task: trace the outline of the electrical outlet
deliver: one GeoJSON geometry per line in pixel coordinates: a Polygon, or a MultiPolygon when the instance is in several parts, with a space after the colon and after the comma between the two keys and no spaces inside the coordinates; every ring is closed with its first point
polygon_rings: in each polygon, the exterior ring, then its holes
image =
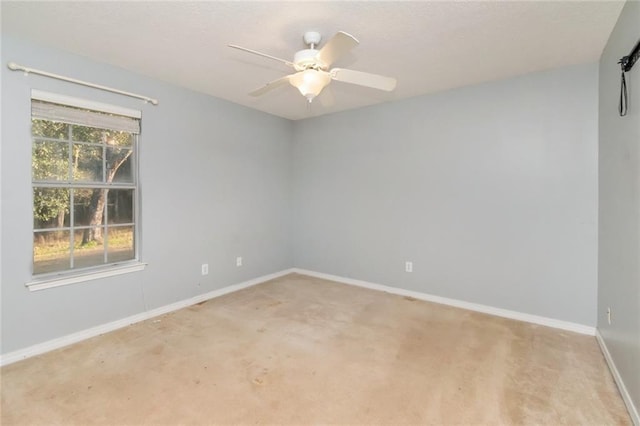
{"type": "Polygon", "coordinates": [[[201,273],[204,277],[204,275],[208,275],[209,271],[209,269],[208,264],[202,264],[201,269],[201,273]]]}
{"type": "Polygon", "coordinates": [[[413,272],[413,263],[410,261],[406,261],[405,264],[405,272],[413,272]]]}
{"type": "Polygon", "coordinates": [[[242,266],[242,257],[237,257],[236,260],[236,266],[238,267],[242,266]]]}
{"type": "Polygon", "coordinates": [[[607,307],[607,320],[609,325],[611,325],[611,308],[609,307],[607,307]]]}

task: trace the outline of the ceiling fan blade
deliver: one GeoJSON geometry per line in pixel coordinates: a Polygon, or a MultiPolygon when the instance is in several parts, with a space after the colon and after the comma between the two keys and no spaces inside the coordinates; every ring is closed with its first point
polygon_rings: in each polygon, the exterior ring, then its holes
{"type": "Polygon", "coordinates": [[[363,72],[346,69],[335,68],[330,71],[332,79],[339,81],[386,91],[393,91],[398,81],[394,78],[363,72]]]}
{"type": "Polygon", "coordinates": [[[340,31],[329,40],[325,44],[320,50],[317,55],[316,58],[327,67],[334,63],[337,59],[348,52],[353,48],[359,44],[359,41],[350,34],[340,31]]]}
{"type": "Polygon", "coordinates": [[[274,80],[259,88],[249,93],[249,95],[255,97],[260,96],[272,90],[285,84],[289,83],[289,79],[292,75],[287,75],[287,76],[274,80]]]}
{"type": "Polygon", "coordinates": [[[250,49],[242,47],[237,45],[229,44],[228,47],[229,47],[250,53],[254,54],[274,60],[284,63],[289,66],[293,67],[295,65],[291,62],[283,59],[270,55],[250,49]]]}

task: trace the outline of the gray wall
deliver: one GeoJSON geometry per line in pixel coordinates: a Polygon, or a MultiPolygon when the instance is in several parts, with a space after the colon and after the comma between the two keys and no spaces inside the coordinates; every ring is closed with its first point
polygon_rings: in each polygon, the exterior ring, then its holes
{"type": "Polygon", "coordinates": [[[2,354],[54,338],[122,318],[232,284],[292,267],[290,237],[291,125],[288,121],[207,96],[182,89],[62,52],[33,45],[2,34],[2,50],[1,217],[2,260],[1,282],[2,300],[2,354]],[[140,175],[142,198],[142,260],[149,264],[145,271],[30,293],[24,285],[30,280],[32,215],[30,188],[30,92],[32,88],[143,110],[140,175]],[[10,61],[158,98],[160,106],[145,105],[139,101],[33,75],[26,77],[21,73],[9,71],[5,64],[10,61]],[[204,277],[199,274],[201,263],[209,263],[210,274],[204,277]],[[243,256],[245,266],[235,267],[235,256],[243,256]]]}
{"type": "Polygon", "coordinates": [[[592,64],[560,69],[302,121],[294,123],[293,183],[294,223],[294,262],[297,267],[588,325],[596,325],[597,261],[597,64],[592,64]],[[414,273],[404,273],[404,260],[413,261],[414,273]]]}
{"type": "Polygon", "coordinates": [[[596,324],[597,190],[597,65],[577,66],[294,123],[55,50],[2,36],[2,64],[11,61],[160,98],[160,106],[143,105],[138,101],[32,75],[27,77],[2,67],[2,341],[2,354],[151,309],[234,283],[294,266],[590,325],[596,324]],[[149,263],[146,271],[31,293],[23,285],[30,280],[31,234],[29,96],[31,87],[144,110],[141,149],[142,218],[142,261],[149,263]],[[210,276],[200,277],[200,263],[210,263],[210,276]],[[414,261],[414,273],[404,273],[404,260],[414,261]],[[235,268],[235,256],[243,255],[246,266],[235,268]]]}
{"type": "Polygon", "coordinates": [[[617,111],[620,87],[620,67],[617,63],[621,57],[627,55],[640,38],[640,1],[628,1],[625,6],[607,44],[600,61],[599,160],[599,251],[598,328],[623,379],[636,408],[640,410],[640,63],[636,64],[633,70],[626,75],[629,92],[629,111],[627,117],[619,117],[617,111]],[[612,325],[607,324],[607,307],[612,311],[612,325]]]}

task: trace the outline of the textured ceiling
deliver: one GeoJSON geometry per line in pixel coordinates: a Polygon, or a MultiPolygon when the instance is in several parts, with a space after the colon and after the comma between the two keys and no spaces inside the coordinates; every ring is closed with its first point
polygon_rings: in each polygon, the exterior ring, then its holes
{"type": "Polygon", "coordinates": [[[289,119],[299,119],[567,65],[597,61],[621,10],[623,1],[574,1],[370,2],[113,2],[2,2],[2,32],[82,55],[90,58],[289,119]],[[359,38],[360,45],[333,65],[395,77],[399,80],[396,90],[390,94],[334,81],[311,105],[291,86],[283,86],[259,98],[249,97],[248,92],[291,71],[283,64],[226,47],[232,43],[290,60],[296,50],[304,49],[302,34],[309,30],[320,31],[325,40],[341,29],[359,38]]]}

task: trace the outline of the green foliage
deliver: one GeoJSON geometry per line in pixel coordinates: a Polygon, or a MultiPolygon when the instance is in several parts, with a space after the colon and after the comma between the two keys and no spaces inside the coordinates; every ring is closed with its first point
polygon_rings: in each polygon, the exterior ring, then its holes
{"type": "Polygon", "coordinates": [[[33,119],[32,122],[32,135],[35,136],[44,137],[63,140],[67,138],[69,130],[69,124],[45,120],[33,119]]]}
{"type": "MultiPolygon", "coordinates": [[[[59,141],[36,141],[33,146],[32,161],[32,167],[33,179],[38,180],[64,180],[68,178],[69,167],[68,150],[68,144],[63,140],[59,141]]],[[[64,139],[68,131],[68,125],[63,123],[59,123],[43,120],[33,120],[32,127],[33,134],[39,136],[56,139],[64,139]]]]}
{"type": "MultiPolygon", "coordinates": [[[[69,166],[68,157],[68,146],[65,142],[45,141],[34,142],[32,158],[32,171],[34,180],[63,180],[67,178],[69,166]]],[[[34,188],[33,195],[33,210],[34,218],[45,223],[57,217],[61,211],[69,213],[69,190],[62,188],[34,188]]],[[[64,139],[68,136],[69,125],[45,120],[32,120],[32,132],[34,136],[38,136],[56,139],[64,139]]]]}
{"type": "Polygon", "coordinates": [[[34,188],[33,193],[33,210],[34,218],[42,222],[47,222],[57,217],[62,210],[65,214],[69,214],[69,189],[63,188],[34,188]]]}
{"type": "Polygon", "coordinates": [[[67,180],[69,172],[68,145],[64,142],[40,141],[34,142],[32,156],[32,171],[34,180],[67,180]]]}
{"type": "Polygon", "coordinates": [[[123,147],[128,146],[132,146],[133,138],[132,134],[126,132],[102,129],[90,127],[74,125],[72,128],[72,138],[74,141],[95,143],[104,144],[108,146],[119,146],[123,147]]]}
{"type": "Polygon", "coordinates": [[[98,246],[99,245],[98,241],[94,240],[92,240],[84,243],[80,242],[79,248],[93,248],[98,246]]]}
{"type": "MultiPolygon", "coordinates": [[[[73,141],[99,144],[106,147],[107,164],[114,169],[106,175],[106,183],[110,182],[122,161],[130,155],[133,143],[133,135],[129,133],[63,123],[46,120],[33,119],[32,124],[32,133],[34,137],[32,157],[32,173],[34,181],[66,181],[70,179],[77,181],[103,182],[103,147],[72,142],[71,158],[69,158],[69,136],[73,141]]],[[[41,222],[50,222],[60,214],[70,214],[70,190],[65,188],[34,188],[33,197],[33,209],[34,219],[41,222]]],[[[76,190],[74,194],[75,203],[89,207],[93,194],[93,190],[76,190]]]]}

